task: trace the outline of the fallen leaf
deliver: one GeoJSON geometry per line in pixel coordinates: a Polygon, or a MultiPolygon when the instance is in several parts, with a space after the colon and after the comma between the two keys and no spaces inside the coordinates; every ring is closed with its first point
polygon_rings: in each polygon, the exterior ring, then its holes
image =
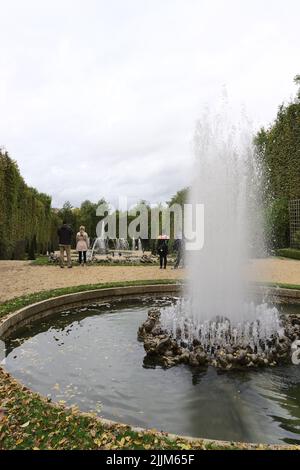
{"type": "Polygon", "coordinates": [[[0,408],[0,422],[7,414],[6,410],[4,408],[0,408]]]}
{"type": "Polygon", "coordinates": [[[102,441],[99,439],[94,439],[94,443],[99,447],[102,445],[102,441]]]}
{"type": "Polygon", "coordinates": [[[25,428],[29,426],[30,422],[31,421],[27,421],[27,422],[23,424],[19,427],[24,428],[25,428]]]}

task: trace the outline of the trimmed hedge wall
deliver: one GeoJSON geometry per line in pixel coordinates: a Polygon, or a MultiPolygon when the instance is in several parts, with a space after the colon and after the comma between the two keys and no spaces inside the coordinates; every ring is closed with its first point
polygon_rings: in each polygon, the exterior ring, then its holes
{"type": "Polygon", "coordinates": [[[295,199],[300,199],[300,75],[297,75],[294,81],[299,88],[295,99],[286,105],[281,105],[274,123],[267,129],[262,128],[258,133],[255,139],[256,148],[265,173],[265,196],[266,218],[267,225],[266,229],[270,249],[289,247],[289,224],[288,201],[295,199]]]}
{"type": "Polygon", "coordinates": [[[6,151],[0,151],[0,259],[22,259],[30,251],[32,257],[32,252],[36,252],[45,253],[56,241],[56,228],[58,224],[58,219],[51,209],[51,197],[27,186],[21,176],[16,162],[11,159],[6,151]]]}

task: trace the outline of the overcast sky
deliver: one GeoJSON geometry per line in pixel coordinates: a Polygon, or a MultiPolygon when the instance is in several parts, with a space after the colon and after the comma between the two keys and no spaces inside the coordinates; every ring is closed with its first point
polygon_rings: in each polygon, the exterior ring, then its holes
{"type": "Polygon", "coordinates": [[[196,121],[206,105],[213,106],[225,83],[232,103],[245,106],[254,126],[267,125],[275,118],[278,105],[294,96],[296,91],[293,79],[300,71],[299,0],[48,0],[0,0],[0,142],[17,162],[27,183],[52,196],[54,208],[69,200],[75,206],[85,199],[98,200],[103,196],[113,202],[117,195],[127,196],[132,201],[143,198],[153,202],[164,201],[189,182],[192,157],[192,139],[196,121]]]}

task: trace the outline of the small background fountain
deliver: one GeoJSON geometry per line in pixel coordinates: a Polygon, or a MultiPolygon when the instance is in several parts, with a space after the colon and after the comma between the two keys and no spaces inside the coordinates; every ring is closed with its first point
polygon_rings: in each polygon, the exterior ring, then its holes
{"type": "Polygon", "coordinates": [[[94,258],[95,254],[103,254],[107,253],[108,246],[107,245],[107,239],[105,238],[104,223],[102,223],[101,228],[101,233],[100,237],[97,237],[94,242],[91,250],[88,254],[88,259],[91,260],[94,258]]]}
{"type": "Polygon", "coordinates": [[[135,251],[136,249],[135,239],[133,236],[132,241],[132,246],[131,247],[132,251],[135,251]]]}
{"type": "Polygon", "coordinates": [[[126,251],[130,250],[129,249],[129,244],[127,240],[123,238],[117,238],[115,241],[115,250],[119,252],[126,251]]]}
{"type": "Polygon", "coordinates": [[[144,262],[152,262],[151,253],[144,255],[141,239],[138,239],[138,250],[136,250],[136,241],[134,237],[132,240],[131,246],[127,239],[123,238],[117,238],[114,240],[110,240],[105,236],[104,225],[102,223],[100,237],[97,237],[93,243],[92,248],[88,252],[87,258],[89,262],[101,261],[110,262],[129,262],[133,263],[144,262]]]}

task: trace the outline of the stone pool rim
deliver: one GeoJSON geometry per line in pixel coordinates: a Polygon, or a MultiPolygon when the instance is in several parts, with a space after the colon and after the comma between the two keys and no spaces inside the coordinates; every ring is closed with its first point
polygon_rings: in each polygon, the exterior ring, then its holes
{"type": "MultiPolygon", "coordinates": [[[[0,340],[10,335],[12,331],[24,326],[30,324],[32,320],[35,321],[49,317],[59,312],[62,307],[73,307],[83,303],[100,301],[111,297],[124,298],[135,297],[140,295],[159,294],[178,294],[183,290],[183,285],[178,283],[171,283],[169,284],[151,284],[102,288],[87,290],[60,295],[32,303],[0,318],[0,340]]],[[[258,286],[253,285],[250,290],[256,295],[263,297],[266,295],[276,303],[283,304],[296,304],[300,305],[300,289],[291,289],[278,287],[258,286]]]]}
{"type": "MultiPolygon", "coordinates": [[[[112,297],[120,299],[153,294],[177,294],[182,291],[183,285],[178,283],[174,284],[155,284],[135,285],[131,286],[102,288],[65,294],[43,300],[26,306],[14,312],[5,314],[0,320],[0,340],[10,335],[15,330],[38,320],[49,317],[56,314],[64,307],[74,307],[80,304],[88,302],[94,302],[107,299],[112,297]]],[[[276,303],[283,303],[300,304],[300,289],[293,289],[263,286],[252,286],[251,290],[256,294],[260,296],[269,295],[276,303]]],[[[236,442],[220,440],[216,440],[199,437],[184,436],[171,433],[156,431],[157,435],[162,435],[172,440],[182,439],[191,443],[201,442],[222,447],[235,444],[237,448],[240,446],[251,448],[259,448],[260,443],[236,442]]],[[[103,427],[120,426],[124,426],[139,432],[147,432],[148,429],[129,425],[126,423],[109,420],[101,417],[96,417],[103,425],[103,427]]],[[[278,445],[266,444],[262,443],[265,448],[288,449],[299,449],[299,445],[290,445],[286,444],[278,445]]],[[[46,397],[41,394],[32,391],[43,399],[46,397]]],[[[81,410],[79,414],[86,415],[81,410]]],[[[48,406],[54,406],[50,402],[48,406]]]]}

